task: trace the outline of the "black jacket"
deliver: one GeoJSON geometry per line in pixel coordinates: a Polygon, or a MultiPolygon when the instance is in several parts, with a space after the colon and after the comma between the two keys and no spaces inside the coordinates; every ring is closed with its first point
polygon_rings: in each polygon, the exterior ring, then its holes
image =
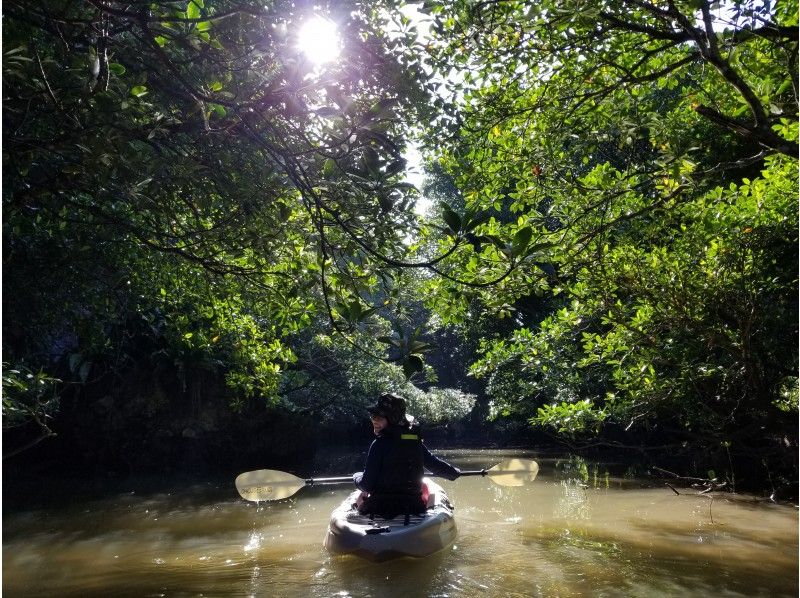
{"type": "Polygon", "coordinates": [[[434,475],[453,480],[460,476],[460,470],[431,454],[420,438],[419,430],[416,426],[412,428],[390,425],[371,444],[366,461],[364,471],[354,475],[354,481],[359,489],[372,494],[412,495],[419,496],[421,489],[421,481],[425,468],[434,475]]]}

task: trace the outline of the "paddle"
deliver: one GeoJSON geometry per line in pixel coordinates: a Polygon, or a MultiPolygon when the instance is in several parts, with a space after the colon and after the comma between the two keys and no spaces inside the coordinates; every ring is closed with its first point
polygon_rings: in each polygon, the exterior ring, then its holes
{"type": "MultiPolygon", "coordinates": [[[[352,476],[347,476],[304,479],[283,471],[271,470],[256,470],[240,474],[235,481],[237,490],[244,499],[254,502],[280,500],[290,497],[304,487],[308,486],[353,483],[352,476]]],[[[532,460],[515,458],[506,460],[488,469],[466,471],[462,471],[460,476],[486,476],[495,483],[504,486],[520,486],[535,480],[539,469],[538,464],[532,460]]]]}

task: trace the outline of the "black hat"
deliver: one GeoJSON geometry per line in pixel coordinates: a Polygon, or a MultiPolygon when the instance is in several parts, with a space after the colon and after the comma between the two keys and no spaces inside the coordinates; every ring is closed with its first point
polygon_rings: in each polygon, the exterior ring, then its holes
{"type": "Polygon", "coordinates": [[[405,418],[406,412],[406,404],[404,399],[396,395],[388,393],[380,396],[376,403],[368,407],[368,410],[371,415],[377,415],[386,417],[390,424],[399,424],[405,418]]]}

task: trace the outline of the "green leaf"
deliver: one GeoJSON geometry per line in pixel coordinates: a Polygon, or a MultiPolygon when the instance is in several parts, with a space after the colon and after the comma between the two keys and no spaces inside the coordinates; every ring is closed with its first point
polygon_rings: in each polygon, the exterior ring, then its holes
{"type": "Polygon", "coordinates": [[[392,337],[384,336],[380,336],[376,338],[378,341],[389,345],[398,348],[401,346],[401,342],[397,339],[392,337]]]}
{"type": "Polygon", "coordinates": [[[351,320],[350,310],[349,306],[338,301],[335,305],[338,312],[345,320],[351,320]]]}
{"type": "Polygon", "coordinates": [[[775,95],[779,96],[787,91],[791,88],[793,83],[791,78],[786,78],[778,89],[775,95]]]}
{"type": "Polygon", "coordinates": [[[442,216],[445,221],[447,225],[454,234],[458,234],[461,228],[461,219],[459,215],[454,211],[446,204],[442,204],[442,216]]]}
{"type": "Polygon", "coordinates": [[[428,351],[434,348],[436,344],[420,341],[414,340],[409,343],[409,348],[411,352],[416,353],[423,353],[428,351]]]}
{"type": "Polygon", "coordinates": [[[463,226],[464,230],[473,230],[480,225],[489,221],[490,216],[487,211],[482,211],[475,213],[474,210],[470,210],[464,213],[463,226]]]}
{"type": "Polygon", "coordinates": [[[487,235],[479,237],[482,240],[487,240],[493,244],[496,247],[501,250],[505,248],[505,244],[502,238],[497,235],[487,235]]]}
{"type": "Polygon", "coordinates": [[[377,311],[377,308],[368,308],[368,309],[361,311],[360,312],[357,319],[359,321],[363,321],[367,319],[367,318],[377,311]]]}
{"type": "Polygon", "coordinates": [[[133,96],[138,97],[142,97],[148,93],[146,86],[138,85],[131,88],[130,93],[133,96]]]}
{"type": "Polygon", "coordinates": [[[337,164],[335,160],[331,158],[325,160],[323,167],[323,175],[327,177],[333,175],[337,168],[337,164]]]}
{"type": "Polygon", "coordinates": [[[531,227],[527,226],[517,231],[511,243],[511,253],[512,257],[516,257],[522,254],[527,247],[532,237],[532,231],[531,227]]]}
{"type": "Polygon", "coordinates": [[[407,378],[411,378],[414,373],[423,371],[424,367],[424,363],[422,359],[419,355],[411,355],[404,360],[402,365],[404,373],[407,378]]]}
{"type": "Polygon", "coordinates": [[[186,9],[186,15],[187,19],[199,19],[201,16],[200,5],[198,2],[203,0],[189,0],[186,9]]]}
{"type": "Polygon", "coordinates": [[[126,72],[126,68],[121,64],[117,63],[109,63],[108,67],[110,71],[116,74],[117,75],[122,75],[126,72]]]}
{"type": "Polygon", "coordinates": [[[533,245],[528,248],[528,253],[530,254],[547,249],[549,249],[557,246],[557,243],[549,242],[538,243],[533,245]]]}

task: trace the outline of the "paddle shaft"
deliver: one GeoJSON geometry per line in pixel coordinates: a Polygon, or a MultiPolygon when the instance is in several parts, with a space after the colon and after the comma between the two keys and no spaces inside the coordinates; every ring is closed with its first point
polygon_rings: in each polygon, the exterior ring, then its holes
{"type": "Polygon", "coordinates": [[[460,477],[469,476],[484,476],[488,475],[489,471],[490,470],[484,469],[480,470],[476,470],[462,471],[461,470],[460,477]]]}
{"type": "Polygon", "coordinates": [[[349,476],[328,477],[322,478],[308,478],[304,480],[306,486],[325,485],[329,485],[347,483],[353,483],[353,476],[351,475],[349,476]]]}
{"type": "MultiPolygon", "coordinates": [[[[303,479],[305,486],[328,485],[351,483],[353,482],[353,475],[348,476],[343,476],[319,478],[309,478],[303,479]]],[[[486,475],[486,471],[462,472],[462,475],[486,475]]],[[[433,474],[425,474],[430,476],[433,474]]]]}
{"type": "MultiPolygon", "coordinates": [[[[348,476],[329,477],[321,478],[306,478],[304,481],[306,486],[325,485],[329,485],[347,483],[353,481],[353,475],[348,476]]],[[[486,469],[482,469],[480,470],[475,470],[461,471],[459,477],[472,476],[486,476],[490,474],[490,470],[486,469]]],[[[440,477],[433,474],[426,473],[426,475],[433,477],[440,477]]],[[[502,473],[516,473],[512,471],[506,471],[502,473]]]]}

